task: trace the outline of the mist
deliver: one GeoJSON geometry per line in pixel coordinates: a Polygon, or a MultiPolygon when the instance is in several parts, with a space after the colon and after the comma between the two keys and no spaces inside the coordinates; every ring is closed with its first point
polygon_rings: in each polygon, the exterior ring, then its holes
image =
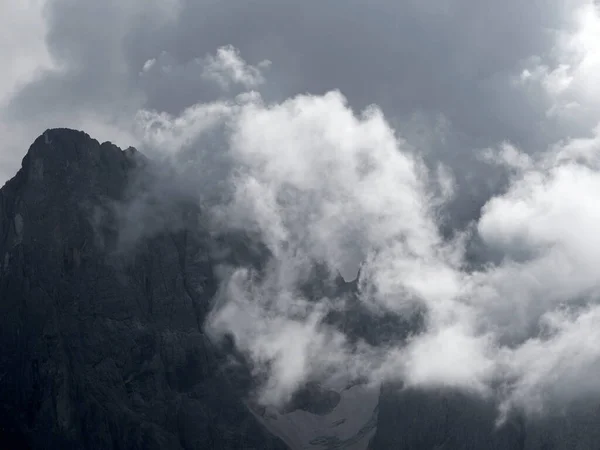
{"type": "MultiPolygon", "coordinates": [[[[181,173],[188,188],[197,189],[215,227],[252,233],[268,250],[269,258],[261,272],[252,267],[234,267],[222,281],[218,305],[204,326],[215,339],[229,334],[263,381],[258,399],[267,404],[283,404],[309,380],[332,385],[362,378],[375,386],[387,381],[402,381],[405,387],[458,389],[497,400],[500,415],[516,407],[530,414],[541,414],[600,393],[600,386],[592,375],[600,357],[596,344],[599,277],[594,268],[599,264],[593,232],[600,218],[594,197],[599,185],[597,137],[566,138],[534,153],[526,153],[506,140],[480,152],[479,160],[506,179],[504,189],[490,197],[466,226],[445,233],[448,206],[456,201],[456,177],[451,167],[439,163],[432,168],[417,147],[395,129],[376,105],[355,112],[339,90],[319,95],[301,94],[279,102],[267,102],[258,91],[250,91],[216,102],[193,105],[177,116],[145,112],[137,116],[153,148],[169,148],[169,160],[177,166],[178,156],[186,155],[181,173]],[[345,309],[353,298],[374,315],[390,314],[402,321],[422,312],[423,324],[407,335],[373,344],[344,332],[326,318],[345,309]],[[330,282],[340,273],[351,281],[360,269],[356,292],[322,296],[306,295],[301,287],[312,279],[316,267],[325,266],[330,282]],[[468,250],[475,239],[492,258],[474,264],[468,250]],[[205,198],[205,192],[220,191],[218,200],[205,198]]],[[[261,74],[259,67],[248,66],[232,48],[222,48],[237,60],[230,82],[241,72],[261,74]]]]}

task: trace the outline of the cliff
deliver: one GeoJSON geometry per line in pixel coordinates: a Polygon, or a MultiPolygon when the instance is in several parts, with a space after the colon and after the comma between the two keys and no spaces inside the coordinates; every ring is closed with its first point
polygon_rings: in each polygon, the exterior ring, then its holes
{"type": "MultiPolygon", "coordinates": [[[[2,448],[69,449],[282,449],[286,447],[267,433],[243,404],[244,388],[243,375],[223,373],[230,369],[225,353],[209,342],[202,330],[202,323],[217,285],[208,240],[189,225],[189,217],[199,214],[187,205],[175,205],[165,212],[177,226],[158,228],[138,242],[129,240],[121,220],[133,221],[118,205],[127,199],[132,184],[142,185],[148,171],[145,159],[133,149],[123,151],[109,143],[100,144],[82,132],[64,129],[47,130],[30,148],[17,175],[0,190],[0,416],[2,448]]],[[[140,214],[128,227],[136,227],[135,220],[153,220],[140,214]]],[[[153,201],[151,191],[146,201],[153,201]]]]}

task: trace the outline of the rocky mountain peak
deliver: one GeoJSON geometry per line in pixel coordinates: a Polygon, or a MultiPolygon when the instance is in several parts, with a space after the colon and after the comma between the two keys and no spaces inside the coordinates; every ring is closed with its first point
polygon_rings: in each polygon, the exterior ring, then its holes
{"type": "Polygon", "coordinates": [[[124,210],[132,194],[132,185],[149,164],[133,147],[124,151],[110,143],[100,143],[82,131],[51,128],[38,137],[30,147],[16,176],[0,190],[0,448],[125,449],[241,448],[282,449],[286,446],[268,434],[243,404],[243,384],[230,385],[221,370],[226,366],[223,353],[203,335],[202,325],[216,286],[208,247],[183,225],[174,230],[158,229],[127,254],[114,253],[114,243],[119,241],[119,204],[124,210]]]}
{"type": "Polygon", "coordinates": [[[115,145],[109,142],[100,143],[84,132],[65,128],[47,130],[38,137],[30,147],[22,163],[22,170],[31,187],[46,187],[50,193],[59,192],[64,195],[64,190],[78,190],[84,193],[86,189],[101,190],[108,194],[116,195],[123,186],[126,172],[135,166],[138,160],[138,152],[133,148],[123,151],[115,145]]]}

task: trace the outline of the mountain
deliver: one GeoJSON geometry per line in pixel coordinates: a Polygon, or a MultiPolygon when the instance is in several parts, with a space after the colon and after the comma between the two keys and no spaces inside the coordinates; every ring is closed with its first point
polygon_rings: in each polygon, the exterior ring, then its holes
{"type": "Polygon", "coordinates": [[[30,148],[17,175],[0,190],[0,420],[4,440],[14,440],[14,444],[0,443],[0,448],[17,448],[18,441],[35,449],[286,449],[281,441],[271,436],[244,405],[244,374],[227,362],[227,354],[211,343],[202,331],[203,320],[217,285],[206,237],[188,225],[190,209],[176,204],[169,213],[179,226],[157,231],[138,243],[127,243],[119,233],[120,214],[115,205],[128,196],[128,186],[141,180],[148,162],[134,149],[123,151],[109,143],[100,144],[82,132],[64,129],[47,130],[30,148]],[[125,243],[132,247],[126,251],[120,250],[125,243]]]}
{"type": "MultiPolygon", "coordinates": [[[[174,187],[167,194],[155,188],[160,171],[134,148],[122,150],[109,143],[100,143],[81,131],[54,128],[43,133],[30,147],[17,174],[0,189],[0,449],[191,449],[295,450],[299,449],[406,450],[532,450],[600,448],[600,402],[589,402],[544,418],[511,417],[503,426],[496,426],[497,411],[494,402],[443,389],[420,391],[389,382],[376,391],[358,383],[330,387],[311,382],[300,389],[286,408],[261,408],[250,400],[254,383],[251,371],[232,341],[213,343],[202,327],[219,286],[219,267],[224,264],[260,264],[263,250],[248,236],[209,232],[196,201],[174,187]]],[[[339,277],[328,285],[317,268],[313,283],[305,287],[306,296],[349,294],[349,310],[326,319],[350,335],[376,344],[390,337],[402,338],[422,325],[418,321],[402,323],[390,317],[374,318],[351,298],[357,283],[346,283],[339,277]]]]}

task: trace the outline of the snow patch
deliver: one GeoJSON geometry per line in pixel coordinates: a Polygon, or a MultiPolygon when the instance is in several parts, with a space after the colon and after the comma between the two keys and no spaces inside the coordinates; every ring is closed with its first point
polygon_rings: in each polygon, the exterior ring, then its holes
{"type": "Polygon", "coordinates": [[[341,396],[340,401],[333,411],[325,415],[316,415],[303,410],[297,410],[283,414],[273,407],[261,409],[249,405],[250,410],[269,431],[280,438],[293,450],[331,450],[335,449],[358,450],[368,450],[368,445],[376,430],[378,407],[379,391],[368,386],[358,384],[338,391],[341,396]]]}

